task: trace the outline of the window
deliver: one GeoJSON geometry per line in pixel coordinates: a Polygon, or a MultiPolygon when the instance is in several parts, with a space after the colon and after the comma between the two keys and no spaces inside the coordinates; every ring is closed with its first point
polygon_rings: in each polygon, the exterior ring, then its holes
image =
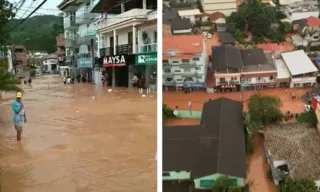
{"type": "Polygon", "coordinates": [[[226,81],[225,78],[220,78],[220,82],[225,82],[226,81]]]}
{"type": "Polygon", "coordinates": [[[176,64],[180,62],[178,61],[172,61],[172,63],[176,63],[176,64]]]}
{"type": "Polygon", "coordinates": [[[211,187],[209,188],[213,187],[214,181],[215,180],[200,180],[200,187],[209,187],[207,188],[211,187]]]}
{"type": "Polygon", "coordinates": [[[164,73],[171,73],[171,69],[163,69],[164,73]]]}
{"type": "Polygon", "coordinates": [[[237,81],[237,77],[231,77],[231,80],[235,81],[236,79],[237,81]]]}
{"type": "Polygon", "coordinates": [[[169,82],[173,81],[173,78],[166,78],[166,81],[170,81],[169,82]]]}
{"type": "Polygon", "coordinates": [[[198,81],[199,80],[202,80],[202,76],[197,76],[198,81]]]}
{"type": "Polygon", "coordinates": [[[182,59],[182,63],[189,63],[189,59],[182,59]]]}
{"type": "Polygon", "coordinates": [[[191,69],[184,69],[184,72],[191,72],[191,69]]]}
{"type": "Polygon", "coordinates": [[[201,67],[196,67],[196,70],[201,70],[201,67]]]}
{"type": "Polygon", "coordinates": [[[154,43],[157,43],[157,31],[154,31],[154,43]]]}
{"type": "Polygon", "coordinates": [[[163,64],[169,64],[169,61],[167,60],[163,60],[163,64]]]}
{"type": "Polygon", "coordinates": [[[200,61],[200,58],[196,57],[192,59],[194,60],[192,61],[200,61]]]}
{"type": "Polygon", "coordinates": [[[182,71],[180,70],[174,70],[174,72],[179,73],[182,71]]]}
{"type": "Polygon", "coordinates": [[[183,80],[186,81],[193,81],[193,78],[191,77],[187,77],[183,80]]]}
{"type": "Polygon", "coordinates": [[[272,80],[275,78],[272,76],[269,77],[271,81],[272,80]]]}
{"type": "Polygon", "coordinates": [[[175,80],[178,82],[182,82],[184,80],[180,79],[175,80]]]}
{"type": "Polygon", "coordinates": [[[128,43],[130,46],[133,42],[133,32],[128,32],[128,43]]]}
{"type": "Polygon", "coordinates": [[[230,182],[235,186],[237,186],[238,185],[237,180],[238,179],[229,179],[230,182]]]}

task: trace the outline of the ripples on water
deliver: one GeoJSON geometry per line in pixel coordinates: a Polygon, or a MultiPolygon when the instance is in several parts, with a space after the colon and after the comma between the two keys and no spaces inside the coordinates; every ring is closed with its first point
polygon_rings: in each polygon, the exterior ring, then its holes
{"type": "Polygon", "coordinates": [[[55,76],[45,76],[34,80],[34,88],[26,88],[24,100],[28,121],[25,126],[21,144],[16,141],[14,129],[11,122],[12,116],[10,102],[4,101],[0,106],[1,110],[0,117],[0,163],[2,167],[2,188],[4,192],[105,192],[109,191],[116,192],[129,192],[156,191],[156,163],[154,156],[156,149],[156,97],[141,98],[135,90],[116,90],[110,93],[100,87],[87,84],[77,84],[70,86],[64,86],[59,78],[55,76]],[[98,99],[91,99],[94,94],[98,99]]]}

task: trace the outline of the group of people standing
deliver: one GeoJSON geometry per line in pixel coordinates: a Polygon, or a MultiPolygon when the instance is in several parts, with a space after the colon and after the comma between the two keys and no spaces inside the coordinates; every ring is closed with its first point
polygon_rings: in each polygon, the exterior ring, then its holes
{"type": "Polygon", "coordinates": [[[144,75],[141,75],[140,79],[138,76],[139,75],[134,75],[132,80],[133,82],[133,86],[139,88],[139,89],[143,88],[144,89],[146,88],[146,84],[144,83],[146,83],[146,79],[145,79],[144,75]]]}

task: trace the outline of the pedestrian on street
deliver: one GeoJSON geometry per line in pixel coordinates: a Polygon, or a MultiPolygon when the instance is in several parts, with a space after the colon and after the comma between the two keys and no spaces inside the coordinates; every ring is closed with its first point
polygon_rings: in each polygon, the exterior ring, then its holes
{"type": "Polygon", "coordinates": [[[31,77],[29,77],[28,80],[28,84],[31,88],[32,81],[31,77]]]}
{"type": "Polygon", "coordinates": [[[16,98],[13,102],[12,105],[12,109],[14,113],[13,118],[14,126],[17,133],[17,140],[20,141],[21,139],[21,135],[23,130],[23,126],[27,121],[26,114],[24,110],[23,111],[24,106],[22,100],[22,94],[23,93],[19,92],[16,94],[16,98]]]}
{"type": "Polygon", "coordinates": [[[65,77],[64,75],[63,80],[64,85],[66,85],[67,81],[66,76],[65,77]]]}
{"type": "Polygon", "coordinates": [[[188,107],[190,112],[190,115],[192,115],[192,101],[189,101],[188,107]]]}

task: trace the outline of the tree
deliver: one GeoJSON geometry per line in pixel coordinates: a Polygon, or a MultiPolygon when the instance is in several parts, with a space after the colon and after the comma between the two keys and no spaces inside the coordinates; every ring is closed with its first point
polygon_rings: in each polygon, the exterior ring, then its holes
{"type": "Polygon", "coordinates": [[[227,176],[220,176],[219,179],[218,177],[214,183],[212,188],[213,192],[241,192],[242,190],[242,188],[238,186],[227,176]]]}
{"type": "Polygon", "coordinates": [[[171,117],[175,117],[174,113],[173,115],[173,110],[170,108],[165,104],[163,104],[163,113],[162,111],[163,115],[163,120],[165,120],[171,117]]]}
{"type": "Polygon", "coordinates": [[[8,24],[12,18],[16,17],[15,16],[13,4],[11,3],[7,0],[3,0],[0,4],[0,42],[0,47],[3,47],[7,45],[9,40],[11,39],[9,34],[8,31],[10,28],[8,30],[8,24]]]}
{"type": "Polygon", "coordinates": [[[298,116],[297,121],[302,123],[306,123],[314,127],[316,127],[318,122],[315,112],[313,109],[309,109],[311,110],[303,113],[300,113],[298,116]]]}
{"type": "Polygon", "coordinates": [[[317,188],[314,181],[312,180],[306,179],[294,180],[289,177],[287,177],[284,184],[280,185],[280,192],[312,192],[317,190],[317,188]]]}
{"type": "Polygon", "coordinates": [[[5,69],[4,68],[0,68],[0,90],[3,91],[22,91],[22,89],[17,85],[21,84],[20,80],[17,79],[15,75],[9,72],[5,69]]]}
{"type": "Polygon", "coordinates": [[[256,122],[260,122],[263,124],[274,123],[280,121],[282,118],[282,114],[280,110],[281,105],[282,107],[282,102],[280,98],[277,96],[263,96],[258,93],[251,96],[248,101],[248,112],[252,121],[256,122]]]}

